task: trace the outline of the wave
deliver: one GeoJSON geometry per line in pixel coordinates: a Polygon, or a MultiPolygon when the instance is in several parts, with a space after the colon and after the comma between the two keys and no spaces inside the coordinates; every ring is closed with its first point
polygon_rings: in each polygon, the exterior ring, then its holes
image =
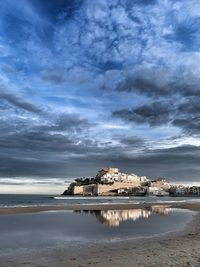
{"type": "Polygon", "coordinates": [[[58,197],[53,197],[53,199],[60,200],[83,200],[81,199],[86,200],[91,200],[89,199],[95,200],[99,200],[110,199],[108,200],[117,199],[130,199],[130,197],[68,197],[56,196],[58,197]]]}
{"type": "Polygon", "coordinates": [[[9,204],[7,205],[0,205],[0,208],[25,208],[40,207],[47,207],[51,205],[45,204],[23,204],[25,205],[21,204],[12,204],[14,205],[9,204]]]}
{"type": "Polygon", "coordinates": [[[184,203],[188,201],[184,200],[175,200],[177,201],[173,200],[175,201],[168,200],[166,200],[164,201],[149,202],[144,202],[147,203],[159,203],[157,204],[161,203],[159,204],[166,203],[184,203]]]}
{"type": "Polygon", "coordinates": [[[183,200],[176,200],[164,199],[166,200],[147,198],[141,199],[130,197],[66,197],[56,196],[51,198],[55,200],[55,202],[37,203],[12,203],[6,204],[8,203],[0,203],[0,208],[18,208],[22,207],[26,208],[31,207],[38,207],[59,206],[64,206],[68,204],[91,205],[112,205],[110,204],[119,205],[124,205],[128,204],[128,205],[132,204],[137,205],[144,204],[148,205],[153,204],[157,205],[162,204],[183,203],[190,203],[196,201],[191,199],[191,200],[187,199],[183,200]],[[58,200],[63,200],[59,203],[58,200]]]}
{"type": "Polygon", "coordinates": [[[78,204],[85,204],[89,205],[88,200],[91,200],[90,204],[97,204],[101,205],[106,204],[148,204],[163,204],[177,203],[184,203],[188,201],[189,200],[172,200],[168,199],[162,200],[154,198],[148,198],[138,199],[136,196],[135,198],[131,197],[111,197],[113,196],[105,197],[85,197],[81,196],[77,197],[71,197],[55,196],[57,197],[53,197],[53,199],[58,200],[71,200],[71,201],[75,200],[80,200],[83,202],[78,204]],[[104,200],[110,201],[108,202],[104,202],[104,200]],[[121,200],[124,202],[119,202],[117,201],[121,200]],[[85,199],[88,202],[84,202],[85,199]]]}

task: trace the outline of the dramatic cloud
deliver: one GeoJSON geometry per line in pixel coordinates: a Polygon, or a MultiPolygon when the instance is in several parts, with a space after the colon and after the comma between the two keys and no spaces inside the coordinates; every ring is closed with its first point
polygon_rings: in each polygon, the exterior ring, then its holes
{"type": "Polygon", "coordinates": [[[24,101],[26,100],[20,99],[20,98],[13,95],[4,93],[0,93],[0,99],[2,102],[3,103],[4,101],[11,105],[12,106],[14,106],[20,109],[22,109],[29,112],[37,113],[41,113],[42,111],[42,110],[33,104],[29,102],[24,101]]]}
{"type": "Polygon", "coordinates": [[[124,109],[117,111],[113,112],[113,116],[115,116],[123,119],[127,121],[139,123],[147,123],[152,126],[166,124],[170,119],[171,113],[174,111],[173,106],[168,103],[162,102],[155,102],[150,105],[143,105],[131,110],[124,109]]]}
{"type": "Polygon", "coordinates": [[[171,126],[179,127],[185,134],[190,135],[199,135],[200,125],[200,109],[198,104],[199,100],[195,98],[189,98],[191,99],[183,100],[182,104],[178,101],[174,103],[163,101],[157,102],[153,102],[147,105],[142,105],[134,109],[126,109],[118,110],[113,112],[113,117],[119,118],[123,120],[131,123],[144,124],[148,124],[151,126],[158,126],[167,125],[171,124],[171,126]]]}
{"type": "Polygon", "coordinates": [[[137,92],[135,93],[145,94],[149,96],[164,96],[179,93],[175,90],[180,88],[178,86],[176,83],[176,79],[171,73],[170,74],[168,69],[162,68],[164,69],[158,69],[154,67],[155,68],[149,69],[139,69],[132,73],[128,73],[123,80],[118,83],[115,89],[118,91],[137,92]]]}
{"type": "Polygon", "coordinates": [[[67,1],[24,0],[18,1],[7,0],[2,2],[0,12],[0,175],[4,179],[19,177],[23,179],[39,179],[72,177],[91,175],[104,166],[116,166],[123,170],[151,176],[161,175],[180,180],[188,179],[194,181],[199,179],[200,113],[200,68],[199,64],[200,56],[200,3],[196,0],[160,0],[154,1],[140,0],[110,0],[81,0],[67,1]]]}

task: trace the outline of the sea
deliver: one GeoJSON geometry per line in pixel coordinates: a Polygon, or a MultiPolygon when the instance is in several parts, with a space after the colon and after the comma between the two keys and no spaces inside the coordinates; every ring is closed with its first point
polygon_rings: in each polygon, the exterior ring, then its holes
{"type": "Polygon", "coordinates": [[[130,203],[134,204],[153,203],[164,203],[185,202],[187,203],[200,202],[200,198],[184,197],[164,197],[150,196],[140,197],[118,196],[120,197],[114,196],[115,197],[110,196],[100,197],[96,196],[92,197],[70,196],[51,195],[47,195],[15,194],[0,194],[0,207],[22,207],[45,206],[59,206],[69,204],[115,204],[130,203]]]}

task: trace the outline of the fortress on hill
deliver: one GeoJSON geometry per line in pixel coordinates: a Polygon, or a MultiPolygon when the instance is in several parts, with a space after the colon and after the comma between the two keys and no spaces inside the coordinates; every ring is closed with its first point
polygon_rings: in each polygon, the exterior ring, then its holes
{"type": "Polygon", "coordinates": [[[165,180],[160,178],[154,181],[150,181],[146,176],[139,176],[132,173],[131,174],[121,173],[118,168],[105,168],[97,172],[96,177],[88,178],[81,178],[75,179],[75,182],[71,183],[68,188],[63,194],[66,195],[100,196],[128,195],[145,195],[152,185],[154,188],[158,188],[158,190],[165,192],[170,189],[170,185],[165,180]]]}

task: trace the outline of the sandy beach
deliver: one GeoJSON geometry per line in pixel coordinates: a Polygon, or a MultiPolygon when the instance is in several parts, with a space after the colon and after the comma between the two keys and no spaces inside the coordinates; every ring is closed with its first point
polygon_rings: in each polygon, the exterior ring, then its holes
{"type": "MultiPolygon", "coordinates": [[[[164,266],[182,267],[191,266],[200,267],[200,205],[198,204],[174,203],[169,206],[172,207],[193,210],[197,212],[194,216],[192,221],[181,231],[149,238],[108,243],[86,245],[82,247],[78,246],[71,246],[64,248],[43,249],[39,251],[30,251],[23,249],[13,256],[12,253],[0,257],[0,266],[4,267],[13,266],[35,266],[40,267],[44,266],[57,267],[77,267],[96,266],[103,267],[108,266],[112,267],[116,266],[151,267],[164,266]]],[[[112,204],[107,206],[97,205],[75,205],[51,207],[13,208],[0,209],[0,215],[27,212],[40,212],[45,210],[90,209],[101,209],[103,208],[108,209],[125,208],[123,209],[148,206],[150,206],[145,204],[143,205],[123,204],[119,205],[112,204]]]]}

